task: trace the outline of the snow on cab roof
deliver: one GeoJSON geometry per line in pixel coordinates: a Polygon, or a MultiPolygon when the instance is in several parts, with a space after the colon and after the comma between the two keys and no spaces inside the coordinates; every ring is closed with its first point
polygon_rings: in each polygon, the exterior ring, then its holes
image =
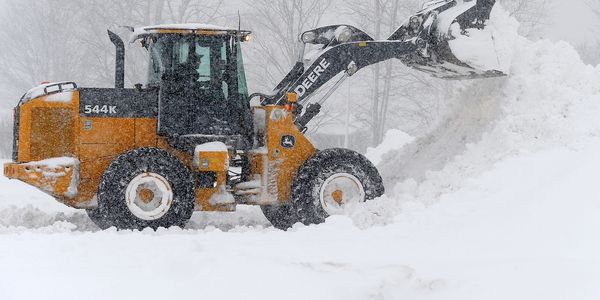
{"type": "Polygon", "coordinates": [[[142,27],[143,31],[170,30],[196,30],[219,31],[237,31],[237,29],[233,29],[221,26],[209,24],[193,23],[186,23],[182,24],[169,24],[155,25],[142,27]]]}
{"type": "MultiPolygon", "coordinates": [[[[216,33],[220,33],[225,34],[231,32],[236,32],[240,31],[240,30],[211,24],[193,23],[185,23],[181,24],[168,24],[154,25],[135,28],[132,38],[133,41],[147,34],[159,33],[162,31],[167,31],[171,30],[180,31],[212,31],[216,33]]],[[[247,31],[241,30],[243,33],[247,31]]]]}

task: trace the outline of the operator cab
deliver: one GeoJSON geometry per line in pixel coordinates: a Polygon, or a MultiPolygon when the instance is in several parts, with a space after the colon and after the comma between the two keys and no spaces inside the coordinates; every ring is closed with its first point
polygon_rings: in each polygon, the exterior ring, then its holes
{"type": "Polygon", "coordinates": [[[158,133],[169,138],[169,142],[172,146],[189,152],[196,145],[220,140],[232,148],[241,149],[251,146],[252,120],[240,43],[249,39],[250,32],[228,29],[204,24],[182,24],[153,26],[137,29],[135,39],[140,39],[143,46],[149,51],[149,65],[147,87],[152,88],[159,88],[159,112],[158,133]]]}

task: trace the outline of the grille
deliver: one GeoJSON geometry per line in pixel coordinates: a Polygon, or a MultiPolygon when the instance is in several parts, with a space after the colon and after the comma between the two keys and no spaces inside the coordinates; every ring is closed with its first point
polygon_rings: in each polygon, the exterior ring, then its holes
{"type": "Polygon", "coordinates": [[[72,110],[64,108],[49,108],[39,107],[32,109],[32,118],[30,142],[30,151],[32,160],[40,160],[55,157],[70,156],[74,155],[74,119],[72,110]]]}

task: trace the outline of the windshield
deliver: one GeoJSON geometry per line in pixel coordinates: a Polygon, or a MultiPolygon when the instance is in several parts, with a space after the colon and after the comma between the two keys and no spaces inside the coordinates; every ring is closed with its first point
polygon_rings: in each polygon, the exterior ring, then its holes
{"type": "Polygon", "coordinates": [[[183,75],[191,76],[191,81],[200,82],[210,81],[214,74],[220,71],[221,75],[225,70],[224,67],[227,63],[227,48],[226,41],[221,37],[206,37],[171,35],[166,35],[155,39],[149,48],[150,54],[150,64],[148,80],[148,85],[156,84],[160,82],[162,75],[166,73],[178,73],[182,71],[187,73],[183,75]]]}
{"type": "Polygon", "coordinates": [[[167,78],[192,87],[199,91],[209,91],[214,96],[228,100],[232,94],[236,94],[242,99],[247,99],[247,90],[242,58],[238,43],[231,36],[202,36],[169,34],[169,35],[156,36],[149,38],[149,45],[150,59],[147,86],[159,86],[162,80],[167,78]]]}
{"type": "Polygon", "coordinates": [[[160,34],[147,37],[145,41],[150,57],[147,86],[160,88],[159,115],[159,132],[170,135],[215,134],[241,133],[245,136],[252,133],[251,127],[252,121],[242,57],[238,39],[236,35],[207,35],[160,34]]]}

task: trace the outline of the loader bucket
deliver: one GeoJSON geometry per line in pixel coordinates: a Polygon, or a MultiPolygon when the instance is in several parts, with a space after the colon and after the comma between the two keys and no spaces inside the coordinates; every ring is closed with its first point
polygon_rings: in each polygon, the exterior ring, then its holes
{"type": "Polygon", "coordinates": [[[459,79],[482,78],[504,76],[506,71],[498,59],[493,34],[485,29],[496,0],[438,0],[425,3],[424,8],[408,19],[388,40],[398,40],[407,41],[412,39],[418,44],[419,50],[417,55],[411,55],[400,58],[404,63],[413,68],[431,74],[436,77],[448,79],[459,79]]]}

